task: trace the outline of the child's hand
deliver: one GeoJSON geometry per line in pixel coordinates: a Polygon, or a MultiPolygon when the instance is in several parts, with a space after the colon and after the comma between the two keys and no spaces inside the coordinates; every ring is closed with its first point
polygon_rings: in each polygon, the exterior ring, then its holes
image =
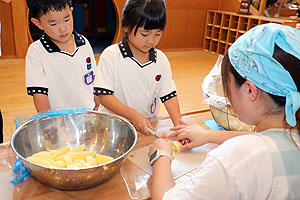
{"type": "Polygon", "coordinates": [[[182,148],[181,146],[181,151],[183,151],[191,149],[205,144],[210,142],[210,135],[208,131],[203,129],[199,126],[195,125],[187,125],[186,123],[182,123],[182,125],[179,125],[173,128],[171,128],[171,131],[175,131],[168,137],[176,137],[175,140],[184,141],[189,141],[187,144],[187,142],[183,144],[182,148]]]}
{"type": "Polygon", "coordinates": [[[131,121],[134,126],[137,130],[138,131],[145,135],[149,135],[148,131],[148,127],[152,129],[153,129],[150,123],[146,117],[140,113],[136,112],[132,118],[131,121]]]}
{"type": "Polygon", "coordinates": [[[154,151],[158,149],[167,151],[168,152],[171,154],[172,154],[172,141],[170,140],[165,140],[161,138],[157,138],[159,139],[156,139],[150,147],[149,151],[148,152],[148,156],[150,156],[154,151]]]}

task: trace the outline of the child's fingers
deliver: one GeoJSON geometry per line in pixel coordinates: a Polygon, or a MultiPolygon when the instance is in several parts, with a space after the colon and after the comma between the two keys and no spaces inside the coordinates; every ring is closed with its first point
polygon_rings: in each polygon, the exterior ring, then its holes
{"type": "Polygon", "coordinates": [[[147,119],[147,127],[148,127],[153,130],[154,129],[149,121],[147,119]]]}

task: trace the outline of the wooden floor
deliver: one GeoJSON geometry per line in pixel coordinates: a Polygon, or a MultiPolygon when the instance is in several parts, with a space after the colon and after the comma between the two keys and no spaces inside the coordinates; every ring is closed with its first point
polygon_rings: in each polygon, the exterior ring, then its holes
{"type": "MultiPolygon", "coordinates": [[[[208,108],[209,107],[201,102],[203,98],[201,85],[203,79],[213,66],[219,56],[212,54],[200,50],[198,51],[179,51],[165,52],[170,61],[172,67],[173,77],[176,83],[179,101],[182,113],[191,112],[208,108]]],[[[33,103],[32,97],[27,95],[25,84],[25,59],[0,59],[0,109],[1,109],[4,121],[4,141],[9,141],[11,136],[15,129],[14,120],[16,116],[26,116],[36,114],[36,113],[33,103]]],[[[164,116],[167,115],[166,111],[162,105],[160,116],[164,116]]],[[[99,55],[96,55],[96,59],[99,60],[99,55]]]]}

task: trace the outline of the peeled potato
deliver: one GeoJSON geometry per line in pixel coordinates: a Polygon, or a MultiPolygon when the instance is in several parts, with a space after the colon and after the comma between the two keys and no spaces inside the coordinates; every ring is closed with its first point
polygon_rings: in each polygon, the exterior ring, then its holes
{"type": "Polygon", "coordinates": [[[86,147],[84,142],[83,144],[74,149],[71,150],[71,152],[79,152],[84,151],[86,147]]]}
{"type": "Polygon", "coordinates": [[[49,158],[45,157],[38,157],[41,159],[45,160],[49,162],[53,165],[56,166],[56,161],[53,160],[49,158]]]}
{"type": "Polygon", "coordinates": [[[63,147],[59,149],[57,149],[57,153],[58,152],[56,156],[57,157],[59,157],[66,154],[70,152],[70,146],[65,146],[67,147],[63,147]]]}
{"type": "Polygon", "coordinates": [[[80,152],[70,152],[69,154],[73,161],[78,159],[86,161],[87,160],[87,156],[94,156],[96,155],[96,151],[82,151],[80,152]]]}
{"type": "Polygon", "coordinates": [[[56,167],[61,168],[65,168],[66,166],[65,162],[61,160],[55,161],[56,163],[56,167]]]}
{"type": "Polygon", "coordinates": [[[39,152],[35,154],[32,155],[32,157],[38,157],[36,158],[46,157],[51,159],[51,157],[50,152],[44,151],[40,151],[42,152],[39,152]]]}
{"type": "Polygon", "coordinates": [[[79,159],[77,160],[72,163],[72,164],[67,167],[68,168],[81,168],[90,167],[90,165],[89,165],[84,161],[79,159]]]}
{"type": "Polygon", "coordinates": [[[171,156],[173,161],[175,158],[175,153],[173,149],[172,154],[171,156]]]}
{"type": "Polygon", "coordinates": [[[58,151],[56,150],[50,150],[49,154],[50,154],[51,159],[55,159],[57,157],[58,151]]]}
{"type": "Polygon", "coordinates": [[[27,161],[28,160],[37,164],[42,165],[49,167],[56,167],[56,166],[52,164],[48,161],[40,158],[38,157],[34,157],[30,156],[32,157],[27,157],[27,161]]]}
{"type": "Polygon", "coordinates": [[[115,159],[112,157],[99,154],[96,154],[96,159],[98,164],[103,164],[111,161],[115,159]]]}
{"type": "Polygon", "coordinates": [[[181,146],[182,146],[181,142],[177,141],[173,141],[172,144],[172,149],[176,152],[180,152],[181,146]]]}
{"type": "Polygon", "coordinates": [[[32,155],[33,156],[27,157],[28,160],[37,164],[38,164],[50,167],[63,168],[82,168],[86,167],[95,166],[98,164],[102,164],[113,160],[114,158],[111,157],[98,154],[96,156],[96,151],[85,151],[86,147],[85,144],[83,144],[73,149],[72,149],[68,146],[60,148],[60,149],[48,151],[42,151],[32,155]]]}
{"type": "Polygon", "coordinates": [[[93,166],[97,165],[97,161],[94,157],[90,156],[87,156],[87,163],[88,165],[93,166]]]}

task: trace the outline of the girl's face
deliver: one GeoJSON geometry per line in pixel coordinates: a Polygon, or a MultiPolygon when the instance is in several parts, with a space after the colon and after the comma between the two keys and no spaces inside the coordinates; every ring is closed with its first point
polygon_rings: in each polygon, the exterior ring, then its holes
{"type": "Polygon", "coordinates": [[[42,15],[39,20],[32,18],[32,22],[36,25],[42,30],[44,30],[47,34],[53,41],[54,42],[59,44],[63,43],[68,42],[72,35],[73,29],[73,21],[72,12],[73,8],[70,8],[68,5],[66,8],[61,10],[61,11],[50,10],[46,15],[42,15]]]}
{"type": "MultiPolygon", "coordinates": [[[[162,34],[162,30],[158,29],[146,30],[142,27],[141,27],[137,29],[137,32],[135,36],[134,33],[135,27],[128,35],[128,41],[134,49],[132,49],[132,51],[136,51],[136,50],[143,53],[148,53],[151,48],[156,46],[159,42],[161,38],[162,34]]],[[[129,29],[128,28],[124,28],[124,31],[128,33],[129,29]]]]}

